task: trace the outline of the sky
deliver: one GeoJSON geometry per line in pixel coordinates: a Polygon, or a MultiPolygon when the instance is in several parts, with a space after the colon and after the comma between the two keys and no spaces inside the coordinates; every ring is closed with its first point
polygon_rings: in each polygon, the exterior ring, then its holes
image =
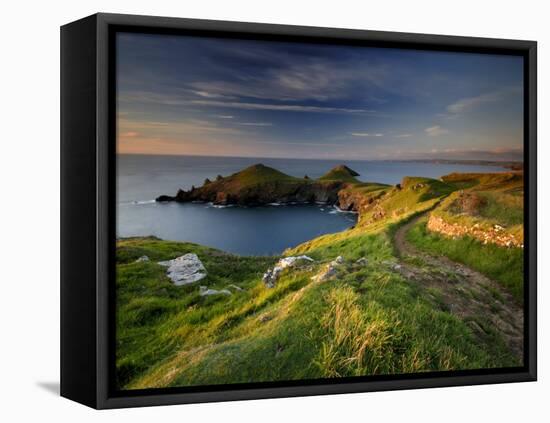
{"type": "Polygon", "coordinates": [[[429,51],[199,37],[192,36],[119,33],[117,39],[117,153],[330,159],[389,160],[428,159],[523,160],[523,58],[513,56],[429,51]]]}

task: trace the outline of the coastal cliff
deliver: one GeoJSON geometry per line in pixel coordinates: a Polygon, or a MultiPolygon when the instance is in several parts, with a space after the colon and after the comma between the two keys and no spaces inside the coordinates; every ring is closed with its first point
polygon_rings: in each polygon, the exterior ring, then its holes
{"type": "MultiPolygon", "coordinates": [[[[163,195],[158,197],[155,201],[162,202],[170,201],[183,202],[211,202],[217,205],[228,205],[257,206],[275,203],[280,204],[303,203],[322,203],[337,205],[340,199],[339,193],[347,187],[362,184],[356,178],[359,174],[345,165],[340,165],[335,167],[318,179],[310,179],[309,177],[299,178],[288,175],[262,164],[256,164],[227,177],[218,176],[213,182],[207,179],[201,187],[193,187],[189,191],[179,190],[175,196],[163,195]]],[[[348,203],[345,209],[356,210],[353,206],[348,203]]]]}

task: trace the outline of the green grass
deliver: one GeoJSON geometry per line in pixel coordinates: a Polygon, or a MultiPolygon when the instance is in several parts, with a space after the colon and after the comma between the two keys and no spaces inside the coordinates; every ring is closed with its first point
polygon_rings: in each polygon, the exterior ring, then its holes
{"type": "Polygon", "coordinates": [[[387,267],[383,262],[395,259],[389,238],[383,232],[344,239],[332,246],[320,246],[307,252],[318,261],[312,270],[298,270],[285,272],[273,290],[265,288],[260,277],[276,258],[238,257],[192,244],[162,241],[150,238],[120,241],[117,271],[117,373],[119,386],[129,389],[135,388],[304,379],[327,377],[507,366],[515,363],[498,338],[487,345],[480,343],[466,324],[440,308],[436,301],[387,267]],[[197,253],[208,270],[208,277],[199,283],[219,288],[234,282],[246,290],[228,297],[200,298],[197,287],[175,287],[165,276],[165,270],[154,261],[172,258],[190,251],[197,253]],[[347,259],[335,280],[320,284],[313,283],[310,278],[325,263],[339,254],[347,259]],[[135,264],[134,259],[145,253],[154,260],[135,264]],[[369,266],[355,265],[355,259],[368,256],[369,266]]]}
{"type": "MultiPolygon", "coordinates": [[[[450,194],[455,188],[443,182],[428,178],[414,177],[405,177],[402,182],[400,188],[397,187],[387,191],[386,195],[382,198],[379,205],[384,211],[386,220],[397,217],[402,218],[425,208],[430,207],[442,198],[450,194]]],[[[372,213],[367,212],[364,217],[368,219],[372,215],[377,212],[374,208],[372,213]]]]}
{"type": "MultiPolygon", "coordinates": [[[[469,192],[481,199],[474,213],[463,211],[459,205],[460,191],[453,192],[444,199],[438,207],[434,210],[433,214],[444,219],[448,223],[457,224],[464,227],[471,227],[475,226],[486,230],[490,230],[497,225],[501,227],[503,231],[512,235],[522,244],[524,237],[524,222],[523,193],[516,192],[514,187],[511,194],[507,189],[500,191],[480,191],[476,189],[469,192]]],[[[484,177],[487,184],[488,178],[484,177]]]]}
{"type": "Polygon", "coordinates": [[[476,190],[485,191],[493,191],[513,193],[523,193],[523,172],[502,172],[500,173],[455,173],[444,176],[441,179],[448,184],[454,186],[458,189],[468,189],[472,188],[476,190]]]}
{"type": "MultiPolygon", "coordinates": [[[[483,315],[471,318],[487,335],[481,339],[471,327],[470,323],[451,314],[436,288],[424,289],[421,283],[407,280],[387,264],[398,262],[391,238],[397,226],[418,213],[432,209],[458,189],[458,185],[468,183],[473,187],[489,185],[489,179],[478,175],[466,181],[455,175],[449,183],[423,178],[405,178],[400,188],[379,184],[355,183],[347,185],[344,189],[367,200],[358,225],[345,231],[319,237],[287,250],[284,255],[306,254],[316,261],[304,268],[285,270],[274,288],[266,288],[261,279],[263,274],[279,257],[241,257],[191,243],[163,241],[152,237],[125,239],[117,241],[117,263],[116,362],[118,387],[128,389],[310,379],[345,376],[407,373],[514,366],[518,363],[508,350],[499,334],[483,323],[483,315]],[[195,252],[207,268],[208,276],[196,285],[175,287],[166,276],[166,269],[156,262],[195,252]],[[345,260],[334,278],[323,283],[313,282],[311,278],[340,254],[345,260]],[[198,285],[221,290],[234,283],[244,290],[229,296],[200,297],[198,285]],[[136,263],[136,259],[146,254],[151,261],[136,263]],[[368,259],[368,265],[355,263],[362,256],[368,259]]],[[[409,241],[428,252],[444,254],[473,268],[500,282],[521,301],[523,269],[522,251],[485,245],[470,239],[451,240],[426,232],[425,224],[418,224],[408,233],[409,241]]],[[[237,174],[209,184],[243,185],[259,183],[269,185],[281,180],[286,185],[309,183],[333,183],[332,177],[354,177],[347,172],[319,181],[294,178],[264,166],[254,166],[237,174]]],[[[518,216],[507,210],[500,195],[496,193],[480,218],[518,220],[518,216]]],[[[507,200],[514,204],[516,178],[512,175],[507,200]]]]}
{"type": "MultiPolygon", "coordinates": [[[[241,304],[248,301],[253,293],[249,291],[251,285],[255,285],[264,270],[277,259],[273,257],[241,257],[222,253],[216,250],[199,246],[195,244],[162,241],[150,238],[138,239],[119,241],[117,251],[117,367],[119,371],[119,382],[122,386],[149,368],[152,362],[161,361],[176,351],[184,344],[208,342],[211,336],[215,336],[217,326],[214,323],[219,316],[241,304]],[[247,290],[229,299],[214,297],[203,298],[199,296],[197,286],[179,287],[173,285],[165,275],[165,268],[157,264],[157,261],[174,258],[189,252],[195,252],[208,270],[208,276],[199,282],[212,288],[223,288],[230,284],[235,284],[247,290]],[[152,261],[137,263],[133,262],[141,255],[148,255],[152,261]],[[203,323],[207,323],[208,330],[204,330],[203,323]]],[[[221,320],[217,325],[225,324],[221,320]]],[[[233,314],[233,319],[239,318],[233,314]]]]}
{"type": "Polygon", "coordinates": [[[360,183],[355,177],[360,175],[351,169],[344,165],[340,165],[335,167],[325,174],[318,179],[321,181],[340,181],[352,183],[360,183]]]}
{"type": "Polygon", "coordinates": [[[396,374],[461,369],[492,367],[500,364],[510,365],[515,362],[500,340],[495,345],[494,355],[478,345],[469,328],[461,321],[447,312],[437,309],[424,295],[395,275],[377,271],[360,283],[360,289],[353,289],[358,285],[356,280],[351,280],[348,284],[332,288],[326,295],[327,308],[320,321],[325,332],[323,344],[316,360],[324,377],[355,376],[370,374],[396,374]]]}
{"type": "Polygon", "coordinates": [[[285,312],[272,310],[276,319],[261,325],[251,325],[247,336],[208,346],[193,357],[185,356],[172,362],[168,367],[176,366],[181,372],[168,382],[170,386],[291,380],[327,377],[406,373],[426,371],[490,367],[516,364],[503,345],[497,343],[498,354],[491,354],[480,347],[468,326],[445,312],[434,310],[433,306],[397,276],[382,271],[348,273],[340,279],[326,284],[312,285],[289,306],[286,301],[281,307],[285,312]]]}
{"type": "Polygon", "coordinates": [[[276,182],[303,182],[305,180],[288,175],[273,168],[260,164],[256,164],[223,179],[222,181],[228,184],[237,184],[240,188],[252,185],[276,182]]]}
{"type": "Polygon", "coordinates": [[[444,255],[455,261],[462,263],[480,272],[499,283],[510,291],[519,302],[523,302],[523,274],[524,270],[523,249],[519,248],[505,248],[490,244],[484,244],[470,237],[465,237],[457,239],[452,239],[427,231],[425,220],[420,220],[407,234],[407,240],[422,250],[434,254],[444,255]]]}
{"type": "Polygon", "coordinates": [[[513,195],[501,193],[489,192],[483,192],[479,194],[486,200],[487,204],[480,211],[480,215],[484,218],[492,220],[497,222],[504,226],[523,225],[524,219],[523,195],[513,195]]]}

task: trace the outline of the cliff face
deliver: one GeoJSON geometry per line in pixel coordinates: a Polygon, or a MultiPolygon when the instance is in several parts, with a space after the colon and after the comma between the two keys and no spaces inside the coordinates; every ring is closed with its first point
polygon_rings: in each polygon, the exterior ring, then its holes
{"type": "Polygon", "coordinates": [[[309,183],[305,181],[301,183],[274,181],[272,182],[265,182],[236,189],[232,187],[214,183],[209,185],[187,191],[180,190],[172,200],[182,202],[196,201],[205,202],[211,202],[215,204],[224,205],[233,204],[250,206],[259,205],[263,205],[271,203],[306,203],[323,202],[332,204],[336,203],[338,196],[338,192],[342,187],[344,183],[336,182],[327,182],[323,183],[311,182],[309,183]]]}
{"type": "Polygon", "coordinates": [[[350,184],[359,182],[354,177],[359,174],[344,166],[338,166],[321,178],[317,180],[293,177],[263,165],[259,164],[247,168],[242,171],[227,177],[219,177],[214,181],[207,180],[203,186],[186,191],[180,189],[174,197],[165,195],[158,197],[156,201],[166,201],[189,202],[193,201],[210,202],[220,205],[236,204],[245,206],[263,205],[271,203],[312,203],[319,202],[331,204],[337,204],[339,200],[339,192],[350,184]]]}
{"type": "Polygon", "coordinates": [[[338,201],[339,207],[343,210],[360,212],[365,210],[371,207],[375,201],[378,195],[365,195],[362,191],[354,189],[348,188],[344,188],[338,192],[338,201]]]}

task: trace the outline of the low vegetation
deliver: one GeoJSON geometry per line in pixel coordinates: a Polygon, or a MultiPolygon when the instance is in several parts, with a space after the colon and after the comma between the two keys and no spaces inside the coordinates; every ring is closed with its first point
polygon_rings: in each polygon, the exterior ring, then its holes
{"type": "MultiPolygon", "coordinates": [[[[514,176],[507,180],[508,190],[501,191],[502,183],[492,184],[492,177],[451,175],[441,181],[424,178],[407,178],[398,186],[362,183],[348,170],[342,168],[323,176],[322,183],[345,183],[340,194],[340,204],[359,212],[360,218],[354,227],[340,233],[325,235],[284,251],[283,256],[306,254],[315,261],[299,268],[285,269],[273,288],[266,287],[261,277],[280,257],[241,257],[190,243],[164,241],[154,238],[132,238],[117,241],[117,383],[120,388],[130,389],[306,379],[347,376],[393,374],[516,366],[522,360],[512,353],[501,333],[486,323],[485,315],[465,319],[454,313],[437,287],[426,285],[403,272],[393,239],[396,228],[418,214],[440,213],[453,217],[498,222],[510,229],[522,224],[519,183],[514,176]],[[209,273],[206,278],[191,286],[175,287],[166,276],[166,269],[156,262],[174,258],[190,252],[197,254],[209,273]],[[484,199],[474,216],[457,210],[453,201],[460,191],[474,191],[484,199]],[[311,278],[339,255],[345,260],[331,279],[322,282],[311,278]],[[221,290],[233,284],[242,289],[229,296],[200,296],[197,284],[221,290]],[[150,261],[136,261],[141,256],[148,256],[150,261]]],[[[472,267],[499,282],[521,301],[523,264],[520,248],[504,248],[466,238],[454,239],[427,231],[425,218],[413,226],[407,237],[409,243],[428,253],[441,254],[472,267]]],[[[434,271],[417,259],[416,265],[427,277],[434,271]]],[[[293,177],[307,184],[320,182],[293,177]]]]}
{"type": "Polygon", "coordinates": [[[453,239],[428,231],[426,227],[426,220],[422,219],[408,234],[408,240],[413,244],[424,251],[434,254],[442,254],[457,262],[462,263],[482,273],[500,283],[512,293],[518,302],[523,302],[524,252],[522,248],[504,248],[491,244],[485,244],[471,237],[464,237],[453,239]]]}

